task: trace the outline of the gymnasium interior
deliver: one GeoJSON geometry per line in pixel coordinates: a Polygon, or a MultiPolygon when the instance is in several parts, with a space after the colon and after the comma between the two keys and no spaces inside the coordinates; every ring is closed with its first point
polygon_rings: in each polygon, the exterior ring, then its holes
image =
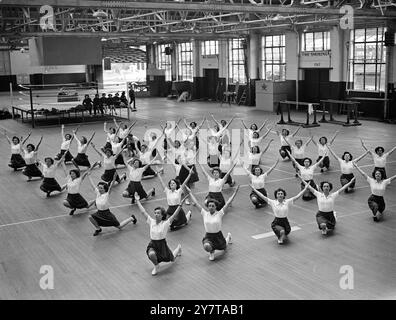
{"type": "MultiPolygon", "coordinates": [[[[66,193],[55,193],[48,197],[40,190],[40,180],[28,181],[21,171],[14,171],[9,167],[10,147],[5,135],[25,138],[31,133],[29,142],[35,144],[43,137],[38,154],[40,160],[57,155],[62,140],[61,125],[69,133],[78,127],[78,135],[89,137],[95,132],[92,142],[98,147],[106,144],[105,121],[110,128],[115,121],[133,125],[133,135],[146,140],[149,128],[161,131],[167,121],[201,122],[205,117],[213,127],[213,119],[231,121],[229,129],[240,138],[232,146],[242,143],[244,126],[266,122],[265,128],[272,131],[260,144],[261,149],[274,139],[260,160],[264,172],[280,159],[266,180],[265,187],[271,200],[277,188],[283,188],[289,198],[299,193],[301,184],[290,161],[286,161],[279,156],[280,141],[275,131],[300,129],[293,139],[330,138],[339,131],[331,147],[339,157],[347,150],[356,158],[365,152],[361,139],[372,152],[379,145],[387,152],[396,145],[396,49],[396,0],[192,0],[106,1],[94,0],[1,0],[0,6],[0,146],[3,151],[0,155],[0,300],[362,300],[396,300],[396,215],[395,182],[388,185],[384,196],[386,207],[381,222],[375,223],[367,203],[371,188],[365,178],[355,169],[356,185],[353,193],[341,193],[335,202],[337,225],[332,234],[322,235],[314,218],[318,208],[316,201],[295,200],[288,215],[292,230],[285,245],[279,245],[271,227],[274,215],[270,205],[256,209],[250,199],[250,180],[238,163],[232,177],[240,188],[221,225],[224,235],[231,231],[233,243],[211,262],[201,244],[205,231],[201,214],[196,206],[184,204],[184,211],[191,210],[193,216],[187,226],[167,234],[169,248],[182,244],[182,254],[174,264],[162,267],[156,277],[151,274],[152,264],[145,254],[151,231],[136,205],[121,195],[128,183],[115,184],[109,199],[111,212],[121,221],[134,214],[138,221],[122,229],[104,228],[100,236],[92,237],[94,229],[88,218],[96,209],[79,210],[72,217],[63,203],[66,193]],[[83,106],[84,96],[121,95],[123,91],[128,101],[104,112],[90,111],[83,106]],[[49,269],[52,275],[53,285],[42,285],[49,269]],[[134,90],[136,111],[129,102],[129,91],[134,90]]],[[[145,189],[156,188],[156,196],[141,203],[152,217],[155,207],[168,205],[157,176],[142,182],[145,189]]],[[[323,172],[315,171],[314,182],[330,181],[336,190],[340,188],[340,167],[336,158],[330,155],[330,170],[323,172]]],[[[197,164],[199,180],[191,190],[202,207],[208,190],[208,181],[197,164]]],[[[372,156],[367,155],[357,164],[369,177],[374,167],[372,156]]],[[[388,178],[396,175],[396,156],[395,152],[387,158],[386,169],[388,178]]],[[[87,200],[95,200],[95,193],[86,180],[81,186],[81,192],[87,200]]],[[[162,178],[166,183],[175,176],[172,164],[165,164],[162,178]]],[[[305,155],[316,162],[317,148],[310,142],[305,155]]],[[[93,169],[90,176],[96,183],[102,179],[103,167],[93,169]]],[[[86,152],[92,164],[101,159],[90,146],[86,152]]],[[[226,201],[237,187],[225,185],[222,191],[226,201]]],[[[55,176],[61,185],[67,182],[61,169],[55,176]]],[[[69,150],[76,155],[76,145],[73,141],[69,150]]],[[[118,167],[118,174],[128,171],[125,167],[118,167]]],[[[200,140],[200,153],[207,141],[200,140]]]]}

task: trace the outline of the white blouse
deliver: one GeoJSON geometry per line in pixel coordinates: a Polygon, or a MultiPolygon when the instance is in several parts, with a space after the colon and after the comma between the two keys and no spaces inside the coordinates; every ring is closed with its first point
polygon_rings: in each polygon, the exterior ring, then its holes
{"type": "Polygon", "coordinates": [[[27,165],[36,163],[36,153],[35,151],[29,152],[25,150],[24,151],[24,159],[27,165]]]}
{"type": "Polygon", "coordinates": [[[373,154],[373,159],[375,167],[384,168],[385,168],[386,164],[387,155],[382,155],[381,157],[376,154],[373,154]]]}
{"type": "Polygon", "coordinates": [[[71,142],[71,139],[68,140],[64,139],[63,140],[61,144],[61,150],[69,150],[71,142]]]}
{"type": "Polygon", "coordinates": [[[55,164],[53,164],[49,167],[44,163],[42,163],[42,172],[44,177],[47,178],[55,178],[56,171],[57,167],[55,164]]]}
{"type": "Polygon", "coordinates": [[[127,129],[124,129],[120,128],[118,134],[119,138],[122,139],[126,138],[128,135],[128,131],[129,131],[128,127],[127,129]]]}
{"type": "Polygon", "coordinates": [[[11,154],[20,154],[22,150],[21,145],[22,144],[17,143],[19,144],[13,145],[15,144],[11,144],[11,154]]]}
{"type": "Polygon", "coordinates": [[[109,204],[108,202],[109,194],[110,193],[106,192],[102,194],[101,195],[98,189],[95,189],[96,193],[96,200],[95,202],[97,209],[102,211],[105,210],[109,209],[109,204]]]}
{"type": "Polygon", "coordinates": [[[141,161],[143,165],[145,165],[149,163],[151,161],[151,157],[152,153],[150,151],[146,151],[143,153],[139,152],[139,158],[141,161]]]}
{"type": "Polygon", "coordinates": [[[129,177],[130,181],[139,182],[141,181],[144,170],[143,169],[145,168],[135,168],[129,165],[128,164],[129,172],[129,177]]]}
{"type": "Polygon", "coordinates": [[[210,142],[208,144],[208,151],[209,155],[218,155],[219,153],[219,143],[215,142],[216,143],[210,142]]]}
{"type": "Polygon", "coordinates": [[[290,148],[292,148],[292,153],[295,159],[304,159],[305,157],[305,146],[301,146],[299,149],[297,146],[294,145],[290,148]]]}
{"type": "Polygon", "coordinates": [[[88,147],[88,143],[84,144],[82,144],[77,138],[77,142],[78,148],[77,146],[78,153],[85,154],[88,147]]]}
{"type": "Polygon", "coordinates": [[[298,165],[299,171],[300,169],[300,174],[304,181],[312,180],[313,179],[314,171],[315,167],[311,165],[309,168],[307,168],[304,166],[298,165]]]}
{"type": "Polygon", "coordinates": [[[220,156],[220,163],[219,167],[222,172],[227,173],[230,169],[232,167],[232,163],[231,158],[226,158],[222,156],[220,156]]]}
{"type": "Polygon", "coordinates": [[[338,192],[331,193],[326,197],[323,192],[319,192],[315,190],[314,193],[317,199],[317,202],[319,211],[326,212],[330,212],[334,211],[334,203],[339,194],[338,192]]]}
{"type": "Polygon", "coordinates": [[[287,218],[289,209],[289,206],[293,204],[293,200],[291,199],[287,199],[285,200],[281,203],[277,200],[268,199],[268,203],[269,203],[274,213],[275,217],[280,218],[287,218]]]}
{"type": "Polygon", "coordinates": [[[256,189],[260,189],[264,188],[265,184],[265,180],[267,176],[267,174],[266,173],[260,174],[262,175],[257,176],[251,173],[250,174],[251,182],[252,186],[256,189]]]}
{"type": "Polygon", "coordinates": [[[171,206],[179,205],[181,201],[182,191],[184,191],[180,188],[173,191],[168,188],[166,188],[165,191],[168,205],[171,206]]]}
{"type": "Polygon", "coordinates": [[[291,137],[289,136],[284,137],[283,135],[280,135],[280,140],[281,146],[289,146],[289,143],[291,146],[291,137]]]}
{"type": "Polygon", "coordinates": [[[165,221],[162,220],[161,222],[157,224],[155,219],[148,217],[146,221],[149,224],[150,228],[150,236],[151,240],[160,240],[165,239],[171,223],[170,223],[169,219],[165,221]]]}
{"type": "Polygon", "coordinates": [[[103,161],[104,169],[107,170],[111,170],[115,168],[115,156],[111,156],[109,157],[105,156],[103,157],[103,161]]]}
{"type": "Polygon", "coordinates": [[[318,155],[322,157],[325,156],[328,150],[327,145],[323,145],[319,143],[318,146],[318,155]]]}
{"type": "Polygon", "coordinates": [[[352,161],[348,161],[348,162],[344,160],[340,159],[339,160],[340,167],[341,169],[341,173],[344,174],[351,174],[353,172],[354,166],[352,161]]]}
{"type": "Polygon", "coordinates": [[[106,142],[110,142],[114,141],[115,137],[116,137],[116,133],[107,133],[106,138],[106,142]]]}
{"type": "Polygon", "coordinates": [[[80,186],[82,181],[81,177],[77,178],[73,180],[69,177],[67,184],[67,189],[69,194],[78,194],[79,192],[80,186]]]}
{"type": "Polygon", "coordinates": [[[207,211],[203,209],[201,210],[201,214],[203,217],[204,227],[206,232],[209,233],[216,233],[220,231],[221,231],[222,225],[222,219],[224,215],[224,213],[223,209],[212,214],[208,211],[207,211]]]}
{"type": "Polygon", "coordinates": [[[378,196],[382,196],[385,194],[386,186],[390,184],[391,182],[391,180],[389,179],[383,180],[379,183],[374,179],[368,176],[367,181],[369,183],[371,191],[372,194],[378,196]]]}
{"type": "Polygon", "coordinates": [[[216,180],[214,178],[210,177],[209,178],[209,189],[208,187],[209,192],[220,192],[222,191],[223,183],[223,179],[220,179],[220,178],[216,180]]]}
{"type": "Polygon", "coordinates": [[[249,152],[248,158],[249,164],[254,165],[259,165],[261,157],[262,154],[260,153],[254,153],[256,154],[249,152]]]}
{"type": "Polygon", "coordinates": [[[111,141],[112,150],[114,154],[118,154],[122,149],[122,144],[123,144],[122,142],[116,143],[113,141],[111,141]]]}

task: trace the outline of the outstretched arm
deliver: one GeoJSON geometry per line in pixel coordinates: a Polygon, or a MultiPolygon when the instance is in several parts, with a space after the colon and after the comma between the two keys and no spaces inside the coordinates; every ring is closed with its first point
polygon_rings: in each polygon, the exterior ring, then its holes
{"type": "Polygon", "coordinates": [[[370,177],[361,169],[361,168],[356,165],[356,163],[353,163],[353,164],[356,168],[366,179],[370,177]]]}
{"type": "MultiPolygon", "coordinates": [[[[309,185],[306,185],[304,189],[299,193],[295,196],[289,199],[292,201],[295,201],[296,200],[303,195],[306,190],[307,189],[309,185]]],[[[312,189],[316,191],[314,192],[318,192],[314,189],[312,189]]]]}
{"type": "Polygon", "coordinates": [[[192,174],[193,170],[193,168],[191,168],[190,170],[189,168],[189,173],[187,177],[183,183],[180,187],[182,190],[184,189],[188,182],[192,174]]]}
{"type": "Polygon", "coordinates": [[[368,152],[372,155],[373,155],[373,152],[369,150],[365,144],[362,139],[360,139],[362,147],[368,152]]]}
{"type": "Polygon", "coordinates": [[[395,175],[387,179],[387,181],[388,179],[390,184],[396,177],[396,175],[395,175]]]}
{"type": "Polygon", "coordinates": [[[298,175],[301,180],[306,187],[308,187],[309,190],[316,195],[315,193],[318,193],[318,191],[312,187],[311,186],[311,185],[304,180],[298,172],[298,175]]]}
{"type": "Polygon", "coordinates": [[[90,183],[91,187],[94,191],[96,190],[96,186],[91,177],[92,176],[88,176],[88,179],[90,183]]]}
{"type": "Polygon", "coordinates": [[[334,134],[332,138],[331,137],[329,145],[331,145],[334,141],[340,131],[338,129],[334,134]]]}
{"type": "Polygon", "coordinates": [[[140,201],[140,197],[136,192],[134,196],[135,199],[140,212],[141,212],[141,213],[146,219],[151,218],[150,216],[142,205],[140,201]]]}
{"type": "Polygon", "coordinates": [[[385,152],[385,156],[388,156],[396,150],[396,146],[395,146],[386,153],[385,152]]]}
{"type": "Polygon", "coordinates": [[[278,157],[275,163],[274,163],[272,167],[268,168],[270,169],[266,171],[265,174],[268,175],[271,173],[278,163],[279,162],[279,158],[278,157]]]}
{"type": "Polygon", "coordinates": [[[301,126],[298,126],[298,127],[295,132],[291,134],[291,137],[294,137],[298,132],[301,128],[301,126]]]}
{"type": "Polygon", "coordinates": [[[366,156],[369,152],[370,151],[367,151],[365,152],[360,156],[356,159],[352,161],[355,163],[356,163],[366,156]]]}
{"type": "Polygon", "coordinates": [[[101,151],[97,150],[94,144],[91,142],[91,145],[95,152],[97,152],[97,153],[100,157],[104,157],[106,155],[101,151]]]}
{"type": "Polygon", "coordinates": [[[245,129],[248,130],[247,126],[246,125],[243,120],[242,118],[241,121],[241,122],[245,129]]]}
{"type": "Polygon", "coordinates": [[[270,145],[274,140],[275,139],[271,139],[264,150],[261,152],[261,157],[262,155],[263,154],[267,151],[270,146],[270,145]]]}
{"type": "Polygon", "coordinates": [[[296,165],[300,170],[302,166],[298,163],[292,154],[287,150],[286,149],[287,154],[288,154],[295,165],[296,165]]]}
{"type": "Polygon", "coordinates": [[[225,214],[228,208],[231,204],[235,197],[238,191],[240,186],[238,185],[235,190],[233,194],[231,196],[227,201],[224,206],[222,210],[225,214]]]}
{"type": "Polygon", "coordinates": [[[24,145],[30,137],[31,136],[31,132],[30,131],[27,137],[25,137],[27,138],[22,141],[22,145],[24,145]]]}
{"type": "Polygon", "coordinates": [[[210,114],[215,123],[221,128],[222,127],[221,123],[214,118],[213,114],[210,114]]]}
{"type": "Polygon", "coordinates": [[[162,186],[164,191],[168,188],[167,187],[164,182],[161,176],[162,175],[158,175],[159,180],[162,186]]]}
{"type": "Polygon", "coordinates": [[[95,133],[94,131],[87,143],[89,145],[90,144],[92,140],[95,135],[95,133]]]}
{"type": "Polygon", "coordinates": [[[199,210],[202,211],[204,209],[199,203],[194,195],[188,187],[186,185],[186,188],[189,192],[189,194],[191,198],[196,205],[199,210]]]}
{"type": "Polygon", "coordinates": [[[343,160],[337,156],[335,152],[334,152],[330,146],[328,146],[328,149],[330,152],[334,157],[334,159],[335,157],[338,161],[343,160]]]}
{"type": "Polygon", "coordinates": [[[273,126],[271,126],[271,127],[267,129],[267,132],[262,136],[262,140],[263,139],[268,136],[269,133],[271,133],[273,126]]]}
{"type": "Polygon", "coordinates": [[[268,119],[266,119],[258,129],[258,132],[262,132],[261,131],[265,126],[268,121],[268,119]]]}
{"type": "Polygon", "coordinates": [[[313,169],[315,170],[324,160],[327,155],[327,151],[318,162],[312,165],[313,169]]]}
{"type": "Polygon", "coordinates": [[[42,140],[43,140],[43,136],[41,136],[41,137],[36,147],[35,153],[36,152],[37,153],[41,144],[42,140]]]}
{"type": "Polygon", "coordinates": [[[97,165],[97,163],[96,163],[87,170],[85,172],[82,176],[81,178],[82,182],[91,172],[97,165]]]}
{"type": "Polygon", "coordinates": [[[313,137],[311,136],[304,144],[305,147],[309,145],[308,144],[312,141],[313,137]]]}
{"type": "Polygon", "coordinates": [[[353,179],[342,187],[333,193],[339,194],[340,193],[349,187],[356,179],[354,176],[353,179]]]}
{"type": "Polygon", "coordinates": [[[264,201],[269,202],[270,199],[262,194],[262,193],[255,188],[251,185],[250,186],[258,196],[264,200],[264,201]]]}
{"type": "Polygon", "coordinates": [[[9,144],[11,144],[11,141],[7,134],[7,132],[8,131],[4,130],[4,134],[9,144]]]}
{"type": "Polygon", "coordinates": [[[236,165],[236,162],[234,163],[233,164],[226,174],[221,180],[222,180],[222,188],[223,186],[227,180],[229,175],[230,175],[232,171],[236,165]]]}
{"type": "Polygon", "coordinates": [[[178,208],[176,210],[168,219],[171,223],[174,220],[180,211],[184,202],[188,197],[188,195],[183,198],[178,206],[178,208]]]}
{"type": "Polygon", "coordinates": [[[108,193],[109,194],[111,193],[112,189],[113,186],[116,180],[117,176],[117,172],[115,172],[113,176],[113,178],[109,186],[108,193]]]}
{"type": "Polygon", "coordinates": [[[109,132],[107,128],[107,122],[104,122],[104,132],[107,133],[109,132]]]}

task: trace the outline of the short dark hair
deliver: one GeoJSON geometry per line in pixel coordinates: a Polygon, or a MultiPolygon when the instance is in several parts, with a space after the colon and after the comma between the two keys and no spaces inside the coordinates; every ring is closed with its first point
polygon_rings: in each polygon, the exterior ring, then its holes
{"type": "Polygon", "coordinates": [[[108,151],[109,152],[111,153],[111,155],[115,155],[114,154],[111,148],[105,148],[104,151],[105,155],[108,151]]]}
{"type": "Polygon", "coordinates": [[[214,204],[216,208],[217,210],[217,208],[219,204],[219,203],[216,199],[210,198],[206,200],[206,207],[208,207],[210,203],[214,203],[214,204]]]}
{"type": "Polygon", "coordinates": [[[346,151],[345,151],[341,158],[343,159],[341,160],[345,160],[345,155],[348,154],[349,154],[350,158],[351,161],[353,158],[352,154],[350,152],[346,151]]]}
{"type": "Polygon", "coordinates": [[[102,182],[102,181],[98,183],[98,186],[103,186],[103,187],[106,193],[107,191],[108,193],[109,187],[109,186],[106,182],[102,182]]]}
{"type": "Polygon", "coordinates": [[[16,139],[18,142],[19,144],[20,142],[20,138],[16,136],[14,136],[13,135],[12,140],[16,139]]]}
{"type": "Polygon", "coordinates": [[[306,159],[307,160],[311,163],[309,164],[311,167],[312,163],[312,159],[308,157],[306,157],[303,159],[303,163],[304,163],[306,159]]]}
{"type": "Polygon", "coordinates": [[[65,138],[68,138],[68,136],[70,140],[72,136],[70,133],[66,133],[65,136],[65,138]]]}
{"type": "Polygon", "coordinates": [[[197,126],[197,123],[194,121],[190,123],[190,126],[194,125],[197,126]]]}
{"type": "Polygon", "coordinates": [[[323,192],[323,185],[327,183],[329,185],[330,189],[330,192],[333,188],[333,186],[331,182],[326,181],[322,181],[321,183],[320,181],[320,188],[323,192]]]}
{"type": "Polygon", "coordinates": [[[251,171],[253,175],[255,173],[255,169],[257,168],[260,169],[260,174],[264,173],[263,172],[263,169],[258,165],[253,165],[251,171]]]}
{"type": "Polygon", "coordinates": [[[375,175],[377,171],[378,172],[381,174],[381,180],[385,179],[384,178],[384,174],[382,170],[380,170],[376,169],[375,171],[374,169],[373,175],[375,179],[375,175]]]}
{"type": "Polygon", "coordinates": [[[286,131],[286,135],[289,135],[290,133],[290,131],[289,130],[284,128],[283,130],[282,128],[282,132],[285,131],[286,131]]]}
{"type": "Polygon", "coordinates": [[[28,145],[27,143],[27,148],[30,146],[33,151],[35,150],[35,146],[33,144],[29,143],[28,145]]]}
{"type": "Polygon", "coordinates": [[[256,130],[258,129],[257,128],[258,128],[256,123],[252,123],[254,124],[251,124],[250,129],[252,130],[256,130]],[[256,128],[256,129],[253,129],[252,128],[254,125],[256,128]]]}
{"type": "Polygon", "coordinates": [[[328,140],[327,137],[323,136],[319,139],[319,143],[321,139],[324,139],[325,140],[325,144],[326,144],[328,140]]]}
{"type": "Polygon", "coordinates": [[[295,142],[295,143],[300,142],[302,145],[303,143],[304,142],[300,139],[297,139],[295,142]]]}
{"type": "Polygon", "coordinates": [[[81,140],[82,140],[85,145],[87,142],[87,138],[84,136],[82,136],[81,140]]]}
{"type": "Polygon", "coordinates": [[[279,192],[283,192],[285,198],[287,194],[285,190],[281,188],[279,188],[275,190],[274,193],[274,197],[276,198],[277,197],[277,193],[279,192]]]}
{"type": "Polygon", "coordinates": [[[52,165],[54,163],[54,159],[50,157],[46,157],[45,156],[44,161],[50,160],[52,165]]]}
{"type": "Polygon", "coordinates": [[[257,148],[257,153],[260,153],[260,149],[259,146],[253,146],[251,149],[251,153],[253,153],[254,148],[257,148]]]}
{"type": "Polygon", "coordinates": [[[162,218],[162,220],[166,220],[167,216],[166,212],[164,208],[160,206],[159,206],[155,208],[154,211],[159,210],[160,210],[162,218]]]}
{"type": "Polygon", "coordinates": [[[220,175],[221,173],[221,171],[219,167],[216,167],[212,168],[211,172],[213,175],[216,170],[220,175]]]}
{"type": "Polygon", "coordinates": [[[180,187],[180,181],[177,180],[179,179],[171,179],[170,181],[169,179],[168,186],[170,189],[170,184],[173,180],[176,184],[176,189],[179,189],[180,187]]]}
{"type": "Polygon", "coordinates": [[[139,164],[139,168],[142,167],[142,161],[139,159],[135,158],[132,162],[134,164],[137,160],[139,164]]]}
{"type": "Polygon", "coordinates": [[[69,171],[69,175],[70,174],[73,172],[76,174],[77,178],[80,177],[80,170],[76,169],[73,169],[69,171]]]}
{"type": "Polygon", "coordinates": [[[385,149],[381,146],[379,146],[375,148],[375,153],[378,153],[379,150],[382,150],[383,153],[385,149]]]}

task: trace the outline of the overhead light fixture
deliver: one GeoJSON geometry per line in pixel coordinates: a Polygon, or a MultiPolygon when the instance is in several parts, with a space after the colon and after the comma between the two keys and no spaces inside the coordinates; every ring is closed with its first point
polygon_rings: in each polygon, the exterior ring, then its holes
{"type": "Polygon", "coordinates": [[[107,39],[105,38],[101,38],[102,43],[103,42],[107,41],[107,39]]]}
{"type": "Polygon", "coordinates": [[[107,18],[108,14],[102,10],[100,9],[96,11],[92,14],[93,17],[102,18],[107,18]]]}

